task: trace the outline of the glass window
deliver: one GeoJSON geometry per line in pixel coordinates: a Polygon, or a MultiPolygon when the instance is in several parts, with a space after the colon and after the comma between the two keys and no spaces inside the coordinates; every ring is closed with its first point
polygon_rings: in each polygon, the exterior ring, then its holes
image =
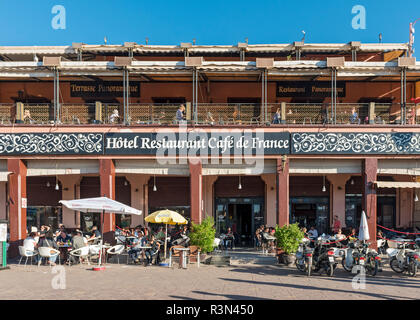
{"type": "Polygon", "coordinates": [[[38,231],[42,225],[46,225],[50,226],[54,229],[57,229],[62,220],[62,212],[61,207],[49,206],[28,206],[27,211],[27,228],[29,232],[32,227],[38,227],[38,231]]]}

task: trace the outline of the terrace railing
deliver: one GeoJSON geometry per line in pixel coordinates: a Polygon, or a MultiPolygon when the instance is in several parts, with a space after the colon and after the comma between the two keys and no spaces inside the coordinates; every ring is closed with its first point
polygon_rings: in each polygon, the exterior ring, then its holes
{"type": "MultiPolygon", "coordinates": [[[[116,103],[85,103],[77,104],[61,103],[58,122],[54,118],[55,113],[53,104],[46,103],[36,104],[32,103],[20,104],[18,118],[17,104],[3,103],[0,107],[0,124],[24,123],[29,124],[71,124],[76,125],[91,124],[124,124],[124,118],[127,125],[172,125],[177,123],[176,114],[180,104],[142,104],[138,103],[129,105],[126,117],[124,117],[123,105],[116,103]],[[117,118],[111,115],[117,110],[117,118]]],[[[340,103],[336,105],[336,115],[332,111],[331,104],[320,103],[316,104],[294,103],[268,103],[267,108],[267,122],[271,123],[276,110],[280,111],[281,124],[292,125],[319,125],[334,124],[338,125],[367,124],[385,125],[390,124],[401,124],[401,104],[340,103]]],[[[259,104],[249,104],[199,103],[197,107],[197,125],[217,125],[221,126],[238,125],[267,125],[262,114],[263,107],[259,104]]],[[[416,109],[414,104],[406,104],[406,125],[420,124],[420,105],[416,109]]],[[[190,109],[191,120],[187,122],[193,125],[195,116],[190,109]]]]}

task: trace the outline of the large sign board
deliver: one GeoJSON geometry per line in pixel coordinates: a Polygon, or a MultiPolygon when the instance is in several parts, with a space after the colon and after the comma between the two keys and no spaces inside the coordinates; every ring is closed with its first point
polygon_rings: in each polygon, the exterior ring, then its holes
{"type": "Polygon", "coordinates": [[[420,154],[420,133],[408,132],[357,132],[353,133],[345,132],[301,132],[295,133],[283,132],[265,132],[258,130],[237,130],[217,132],[191,131],[187,132],[164,130],[163,131],[143,133],[14,133],[0,134],[0,156],[97,155],[132,155],[159,156],[196,156],[263,155],[303,154],[312,155],[322,154],[365,155],[375,155],[420,154]]]}

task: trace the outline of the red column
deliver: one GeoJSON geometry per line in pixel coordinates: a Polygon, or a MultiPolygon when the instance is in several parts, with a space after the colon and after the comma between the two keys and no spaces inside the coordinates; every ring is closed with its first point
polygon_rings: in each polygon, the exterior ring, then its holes
{"type": "MultiPolygon", "coordinates": [[[[107,197],[111,199],[115,199],[115,165],[112,159],[99,159],[100,165],[100,188],[101,196],[107,197]]],[[[104,229],[102,232],[104,236],[104,240],[111,243],[114,241],[113,232],[115,229],[115,214],[109,213],[104,214],[104,229]]],[[[102,220],[101,223],[102,226],[102,220]]]]}
{"type": "Polygon", "coordinates": [[[286,158],[277,158],[277,177],[276,181],[277,189],[277,223],[279,226],[288,225],[289,223],[289,160],[286,158]]]}
{"type": "Polygon", "coordinates": [[[378,162],[377,158],[366,158],[363,162],[362,168],[363,190],[362,205],[362,209],[366,213],[369,231],[370,238],[369,242],[371,242],[373,248],[377,248],[377,237],[376,239],[377,231],[377,198],[375,185],[374,183],[377,179],[377,174],[378,162]]]}
{"type": "Polygon", "coordinates": [[[19,255],[19,251],[18,246],[22,245],[23,241],[26,237],[27,233],[26,232],[27,225],[26,224],[26,178],[27,169],[25,163],[19,159],[7,159],[8,171],[10,171],[8,182],[9,188],[9,213],[10,235],[10,247],[8,251],[10,257],[15,257],[19,255]],[[22,202],[25,202],[24,208],[22,208],[22,202]]]}
{"type": "Polygon", "coordinates": [[[202,165],[201,160],[197,159],[189,160],[190,178],[190,195],[191,217],[191,221],[195,223],[201,223],[202,212],[202,165]]]}

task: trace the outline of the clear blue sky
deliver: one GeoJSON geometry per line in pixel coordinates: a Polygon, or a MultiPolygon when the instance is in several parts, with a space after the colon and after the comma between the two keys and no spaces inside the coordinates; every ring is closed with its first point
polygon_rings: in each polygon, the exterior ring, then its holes
{"type": "MultiPolygon", "coordinates": [[[[178,44],[182,42],[191,42],[194,37],[198,44],[235,44],[248,38],[250,44],[267,43],[288,43],[301,40],[303,29],[306,33],[306,42],[320,43],[344,43],[349,41],[378,42],[379,32],[383,35],[382,42],[408,43],[408,30],[409,22],[420,18],[420,0],[397,1],[393,0],[261,0],[257,1],[245,0],[153,0],[149,1],[141,0],[54,0],[0,0],[0,45],[69,45],[73,42],[83,42],[89,44],[102,44],[105,35],[109,44],[121,44],[126,41],[133,41],[143,45],[149,37],[149,44],[178,44]],[[66,10],[66,30],[54,30],[50,24],[54,16],[51,12],[54,5],[63,5],[66,10]],[[351,23],[354,16],[351,11],[354,5],[363,5],[366,10],[366,30],[353,30],[351,23]]],[[[420,20],[417,26],[416,56],[420,54],[420,20]]]]}

